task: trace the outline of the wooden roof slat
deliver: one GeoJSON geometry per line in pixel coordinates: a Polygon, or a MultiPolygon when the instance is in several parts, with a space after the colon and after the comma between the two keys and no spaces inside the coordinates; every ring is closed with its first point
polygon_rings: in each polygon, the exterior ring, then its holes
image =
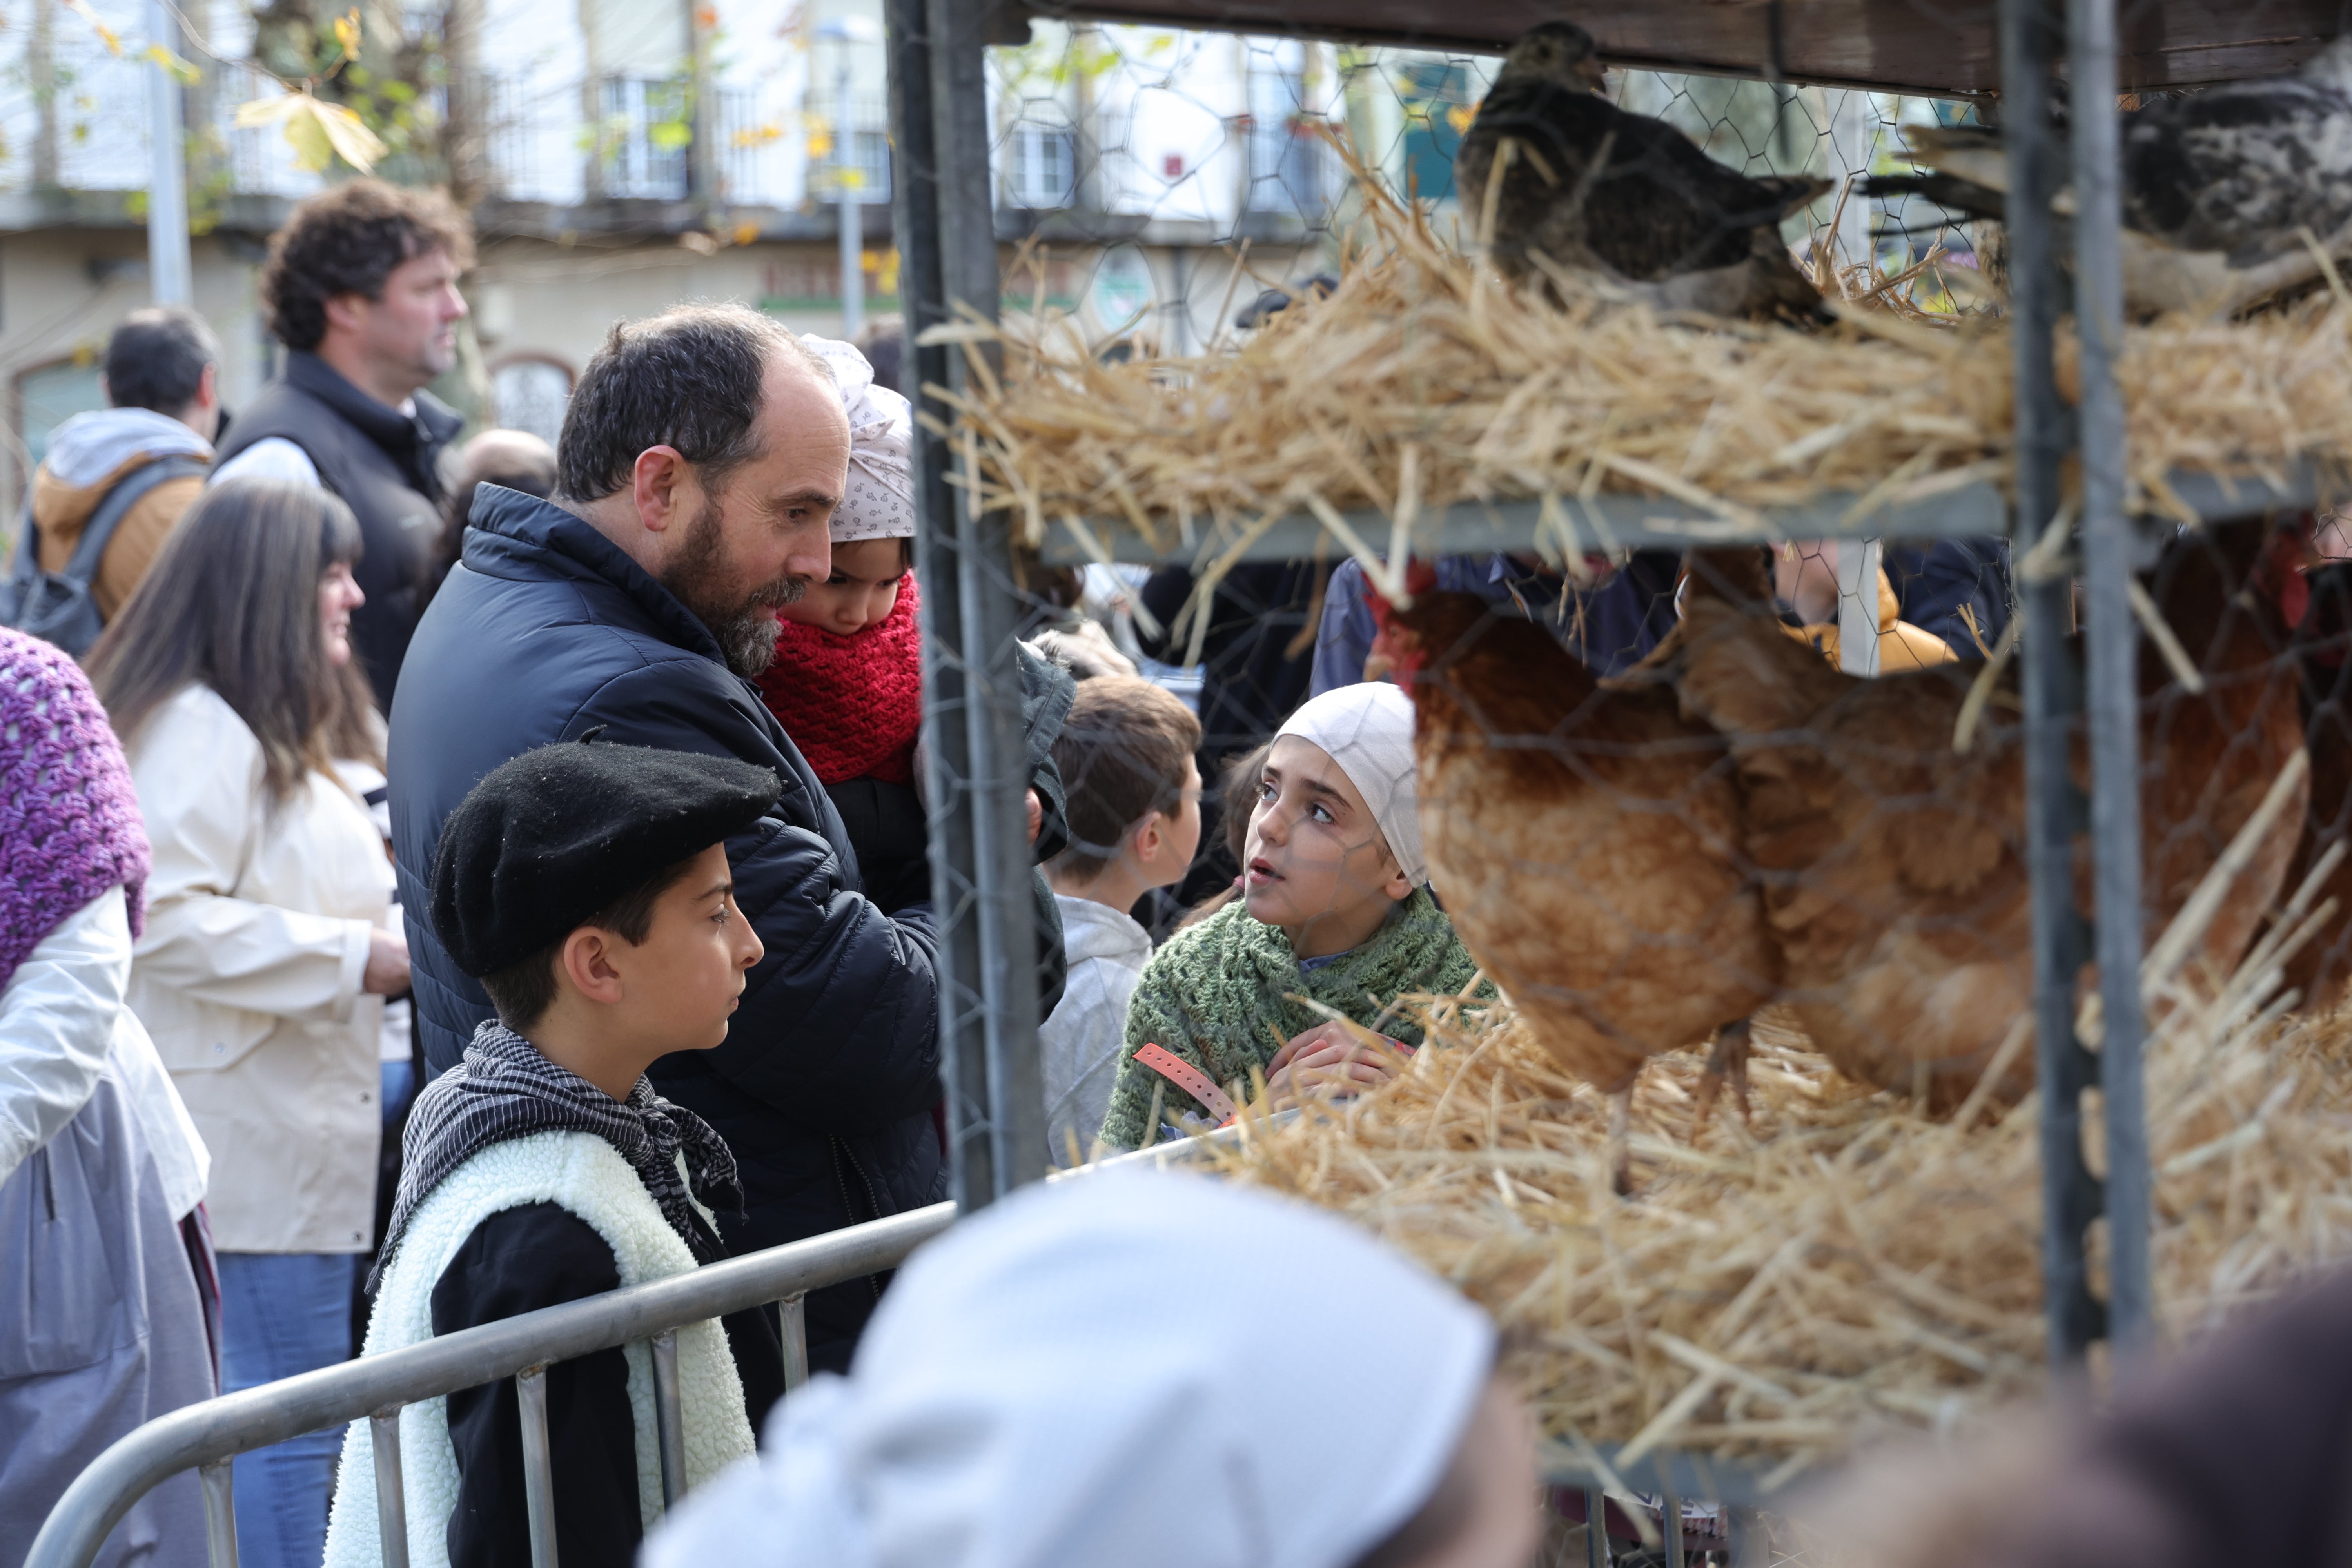
{"type": "MultiPolygon", "coordinates": [[[[1536,22],[1568,16],[1592,31],[1612,64],[1642,68],[1756,77],[1944,96],[1979,95],[1998,89],[1993,0],[1643,0],[1638,4],[1578,7],[1547,0],[1027,0],[1035,16],[1152,24],[1254,34],[1278,34],[1496,53],[1536,22]],[[1775,71],[1772,19],[1780,16],[1780,68],[1775,71]]],[[[2338,0],[2124,0],[2118,81],[2128,90],[2147,90],[2284,73],[2318,50],[2341,26],[2338,0]]]]}

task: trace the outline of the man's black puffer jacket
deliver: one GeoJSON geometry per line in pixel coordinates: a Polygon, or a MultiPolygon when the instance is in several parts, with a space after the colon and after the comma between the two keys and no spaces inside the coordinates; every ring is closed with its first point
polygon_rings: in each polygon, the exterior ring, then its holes
{"type": "MultiPolygon", "coordinates": [[[[650,1074],[660,1091],[705,1118],[737,1154],[748,1198],[745,1215],[721,1217],[721,1231],[738,1254],[942,1200],[947,1178],[931,1112],[940,1097],[935,942],[927,902],[887,917],[862,895],[855,858],[828,795],[752,687],[730,671],[708,629],[661,585],[586,522],[546,501],[487,484],[478,491],[464,553],[417,628],[402,671],[391,718],[391,805],[402,902],[407,911],[418,1015],[430,1071],[447,1071],[491,1007],[478,984],[458,972],[428,927],[426,878],[442,824],[477,781],[509,757],[604,726],[607,742],[730,755],[775,770],[784,795],[755,829],[728,844],[740,906],[766,947],[721,1047],[664,1058],[650,1074]]],[[[880,1285],[861,1279],[812,1295],[808,1328],[813,1363],[843,1369],[880,1285]]]]}

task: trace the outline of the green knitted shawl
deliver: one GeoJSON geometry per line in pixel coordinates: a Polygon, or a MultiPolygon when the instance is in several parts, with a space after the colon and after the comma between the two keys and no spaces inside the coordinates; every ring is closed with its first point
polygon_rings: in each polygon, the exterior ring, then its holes
{"type": "MultiPolygon", "coordinates": [[[[1304,994],[1369,1027],[1400,993],[1458,993],[1478,968],[1425,889],[1416,889],[1370,941],[1333,963],[1304,973],[1283,930],[1254,920],[1239,900],[1169,940],[1150,961],[1129,1005],[1125,1046],[1101,1136],[1116,1148],[1133,1149],[1147,1143],[1154,1089],[1162,1087],[1160,1119],[1172,1124],[1205,1108],[1159,1074],[1133,1063],[1135,1051],[1152,1042],[1201,1068],[1239,1101],[1247,1098],[1252,1068],[1263,1070],[1284,1042],[1326,1020],[1284,994],[1304,994]]],[[[1390,1036],[1417,1046],[1422,1035],[1416,1025],[1393,1017],[1378,1026],[1390,1036]]]]}

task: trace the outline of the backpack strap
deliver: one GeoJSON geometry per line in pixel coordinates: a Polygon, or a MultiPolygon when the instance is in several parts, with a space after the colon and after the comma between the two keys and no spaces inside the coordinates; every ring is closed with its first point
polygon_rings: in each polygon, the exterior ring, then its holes
{"type": "Polygon", "coordinates": [[[1234,1102],[1206,1073],[1155,1043],[1147,1043],[1137,1051],[1132,1060],[1156,1073],[1201,1103],[1222,1126],[1234,1121],[1238,1111],[1234,1102]]]}
{"type": "Polygon", "coordinates": [[[85,589],[94,581],[106,547],[128,511],[151,490],[170,479],[203,476],[210,465],[187,454],[172,454],[148,463],[120,480],[101,500],[86,523],[69,560],[58,575],[85,589]]]}

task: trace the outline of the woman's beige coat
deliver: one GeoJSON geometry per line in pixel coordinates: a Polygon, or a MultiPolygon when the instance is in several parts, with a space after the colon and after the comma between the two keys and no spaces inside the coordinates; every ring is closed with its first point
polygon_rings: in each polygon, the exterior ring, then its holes
{"type": "Polygon", "coordinates": [[[379,1030],[383,999],[361,992],[372,928],[387,922],[394,874],[366,807],[332,777],[315,773],[273,810],[265,786],[259,741],[225,701],[206,687],[193,684],[156,712],[126,746],[154,854],[144,934],[136,944],[128,1000],[152,1037],[215,1160],[206,1202],[215,1245],[222,1252],[362,1252],[372,1244],[380,1125],[379,1030]]]}

